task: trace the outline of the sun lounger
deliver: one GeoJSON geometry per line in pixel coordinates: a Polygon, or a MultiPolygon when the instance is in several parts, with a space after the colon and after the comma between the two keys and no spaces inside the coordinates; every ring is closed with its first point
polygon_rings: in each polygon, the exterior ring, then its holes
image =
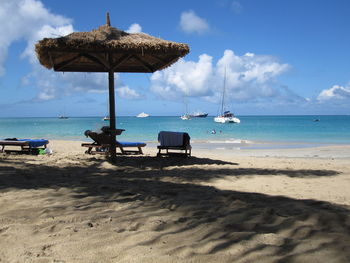
{"type": "MultiPolygon", "coordinates": [[[[117,154],[127,155],[128,154],[143,154],[142,147],[146,146],[146,143],[136,142],[125,142],[117,141],[116,144],[117,154]],[[129,148],[133,148],[134,150],[129,149],[129,148]],[[119,154],[118,150],[119,148],[120,152],[119,154]],[[134,149],[137,148],[137,150],[134,149]]],[[[104,154],[108,153],[110,144],[87,143],[83,143],[82,146],[84,147],[88,147],[88,151],[87,149],[85,153],[90,154],[104,154]]]]}
{"type": "MultiPolygon", "coordinates": [[[[96,132],[88,130],[84,133],[86,136],[91,138],[95,142],[91,143],[83,143],[81,147],[86,147],[88,148],[85,153],[90,154],[106,154],[109,152],[110,142],[110,134],[107,128],[102,128],[101,131],[96,132]]],[[[116,146],[117,154],[125,155],[132,154],[143,154],[142,147],[146,147],[146,143],[140,142],[130,142],[116,141],[116,146]],[[117,151],[120,150],[120,152],[117,151]]],[[[115,131],[118,136],[120,134],[125,130],[119,129],[115,131]]]]}
{"type": "Polygon", "coordinates": [[[191,156],[191,150],[192,148],[190,144],[190,137],[187,133],[181,132],[177,132],[161,131],[158,135],[158,140],[160,144],[161,145],[157,146],[158,152],[157,157],[163,156],[180,155],[188,157],[191,156]],[[165,149],[165,153],[161,151],[165,149]]]}
{"type": "Polygon", "coordinates": [[[4,152],[8,153],[12,152],[19,153],[38,154],[40,148],[41,149],[45,149],[49,141],[44,139],[24,139],[10,138],[8,139],[0,140],[0,152],[4,152]],[[9,147],[12,149],[5,149],[5,147],[9,147]]]}

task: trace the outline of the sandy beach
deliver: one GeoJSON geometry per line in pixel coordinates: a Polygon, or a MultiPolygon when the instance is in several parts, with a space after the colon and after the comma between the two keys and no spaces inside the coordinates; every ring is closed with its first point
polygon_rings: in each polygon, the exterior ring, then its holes
{"type": "Polygon", "coordinates": [[[350,262],[350,145],[294,149],[221,149],[197,147],[193,143],[193,158],[156,158],[156,147],[145,147],[144,156],[119,156],[115,165],[108,162],[104,156],[84,154],[84,150],[77,141],[50,141],[49,147],[53,150],[53,155],[10,155],[0,154],[0,262],[205,262],[350,262]]]}

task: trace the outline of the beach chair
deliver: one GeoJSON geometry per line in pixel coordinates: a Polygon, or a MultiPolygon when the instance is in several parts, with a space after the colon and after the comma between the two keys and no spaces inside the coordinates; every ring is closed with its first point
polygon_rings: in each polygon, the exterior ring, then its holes
{"type": "Polygon", "coordinates": [[[8,139],[0,140],[0,152],[11,153],[15,153],[34,154],[38,154],[40,150],[41,149],[45,149],[49,141],[45,139],[24,139],[10,138],[6,138],[8,139]],[[7,147],[7,149],[4,148],[7,147]]]}
{"type": "MultiPolygon", "coordinates": [[[[110,131],[108,126],[103,126],[100,131],[93,131],[87,130],[84,134],[95,142],[91,143],[83,143],[81,147],[85,147],[89,148],[84,153],[91,154],[105,154],[109,153],[110,142],[111,138],[110,131]]],[[[146,143],[140,142],[130,142],[120,141],[116,140],[116,146],[117,154],[122,155],[127,155],[132,154],[136,155],[139,154],[143,154],[142,147],[146,147],[146,143]]],[[[124,130],[122,129],[116,129],[116,135],[120,135],[124,130]]]]}
{"type": "Polygon", "coordinates": [[[157,146],[158,151],[157,156],[159,157],[163,156],[167,156],[178,155],[187,157],[191,156],[191,150],[192,148],[190,144],[190,137],[188,133],[183,132],[179,132],[161,131],[158,135],[158,141],[161,145],[157,146]],[[164,151],[166,152],[161,152],[164,151]]]}

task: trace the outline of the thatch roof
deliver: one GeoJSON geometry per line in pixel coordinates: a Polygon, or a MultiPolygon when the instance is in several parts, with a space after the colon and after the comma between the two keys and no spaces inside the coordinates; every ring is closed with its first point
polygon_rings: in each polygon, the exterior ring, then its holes
{"type": "Polygon", "coordinates": [[[142,33],[128,33],[108,25],[104,25],[90,32],[75,32],[63,37],[55,38],[46,38],[40,41],[36,45],[36,50],[37,56],[41,64],[50,69],[53,68],[57,71],[103,72],[109,71],[112,67],[114,72],[153,72],[157,70],[162,69],[172,64],[189,52],[189,48],[187,44],[173,42],[164,40],[142,33]]]}

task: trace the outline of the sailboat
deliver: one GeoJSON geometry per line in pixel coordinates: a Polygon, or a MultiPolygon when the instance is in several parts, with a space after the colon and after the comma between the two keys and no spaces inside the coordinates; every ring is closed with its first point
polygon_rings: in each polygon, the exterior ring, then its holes
{"type": "Polygon", "coordinates": [[[190,120],[191,118],[191,116],[187,114],[185,114],[180,117],[182,120],[190,120]]]}
{"type": "MultiPolygon", "coordinates": [[[[109,115],[105,115],[102,119],[104,121],[109,121],[110,120],[110,116],[109,115]]],[[[107,113],[109,109],[109,102],[107,99],[107,113]]]]}
{"type": "Polygon", "coordinates": [[[65,107],[62,115],[58,115],[60,116],[57,118],[62,119],[68,119],[68,115],[67,117],[65,113],[65,107]]]}
{"type": "Polygon", "coordinates": [[[180,117],[182,120],[190,120],[191,118],[191,116],[187,113],[188,111],[188,105],[186,99],[185,102],[185,114],[180,117]]]}
{"type": "Polygon", "coordinates": [[[224,83],[222,99],[221,106],[221,114],[213,119],[215,120],[213,121],[220,123],[240,123],[240,119],[236,117],[235,116],[234,114],[229,111],[225,111],[224,102],[225,102],[225,98],[226,80],[226,68],[225,70],[224,79],[224,83]]]}

